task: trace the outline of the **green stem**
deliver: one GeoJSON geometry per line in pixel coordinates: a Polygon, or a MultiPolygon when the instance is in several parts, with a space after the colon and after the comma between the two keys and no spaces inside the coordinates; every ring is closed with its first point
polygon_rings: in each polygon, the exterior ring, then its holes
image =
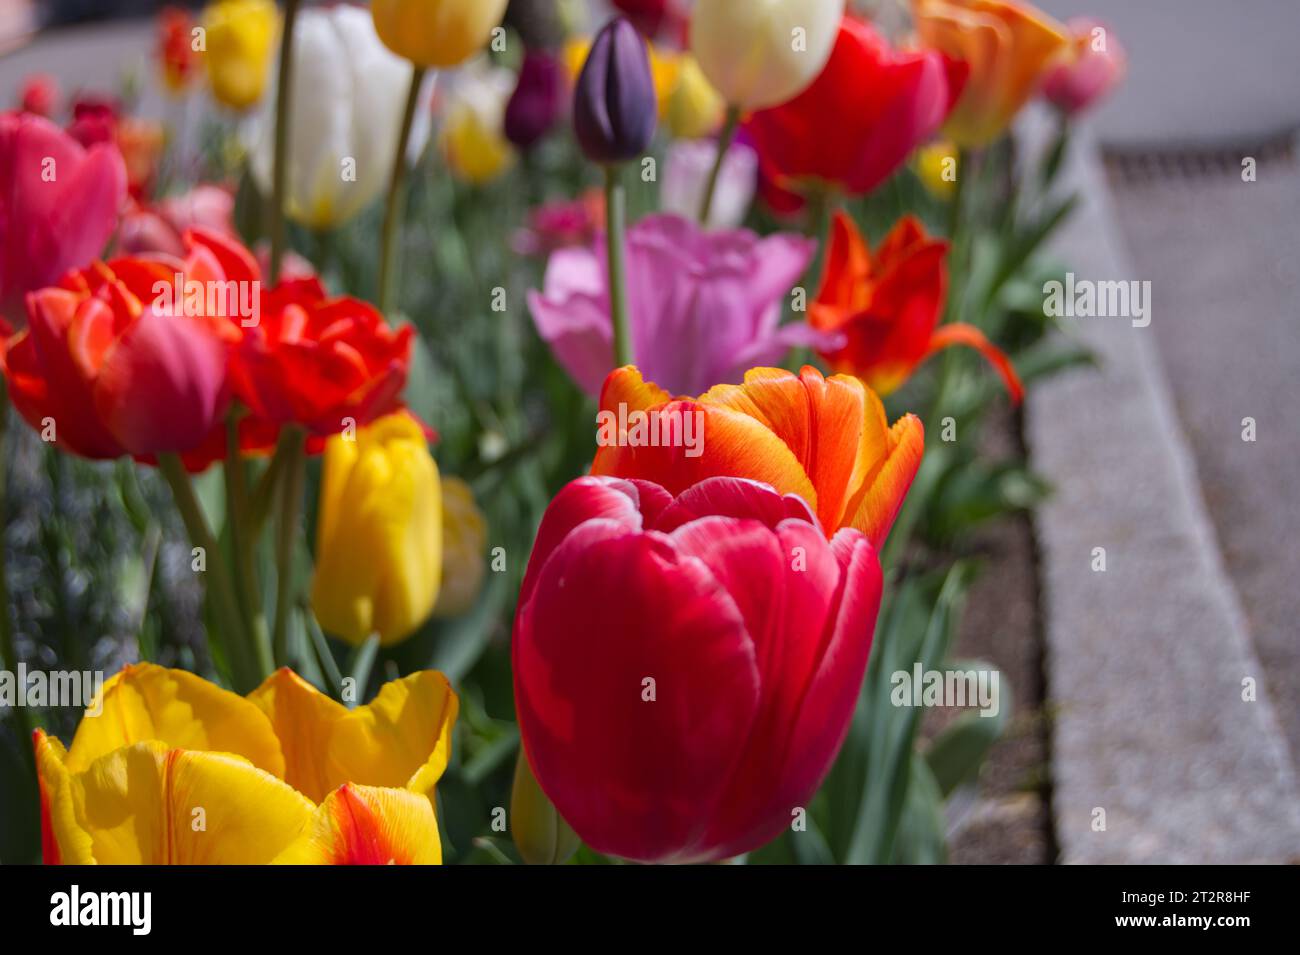
{"type": "Polygon", "coordinates": [[[385,205],[385,212],[381,240],[377,304],[381,313],[386,313],[391,302],[394,279],[397,240],[400,230],[406,168],[406,154],[425,70],[423,66],[413,65],[411,80],[405,104],[396,152],[394,156],[385,205]]]}
{"type": "Polygon", "coordinates": [[[612,165],[605,167],[606,237],[610,304],[614,343],[614,367],[620,367],[634,363],[634,354],[630,338],[627,299],[625,256],[625,240],[626,198],[619,167],[612,165]]]}
{"type": "Polygon", "coordinates": [[[272,199],[270,227],[270,257],[269,281],[272,286],[278,282],[286,244],[284,211],[287,177],[287,159],[293,50],[292,39],[300,0],[285,0],[285,10],[281,37],[277,87],[273,161],[272,199]]]}
{"type": "Polygon", "coordinates": [[[245,626],[257,646],[264,648],[268,646],[269,637],[261,605],[261,594],[255,571],[255,551],[257,535],[250,521],[249,501],[245,463],[240,454],[238,423],[242,411],[232,410],[227,420],[227,453],[224,463],[227,509],[227,520],[230,531],[232,558],[236,573],[235,586],[245,626]]]}
{"type": "Polygon", "coordinates": [[[728,106],[722,128],[719,136],[717,152],[705,187],[698,218],[702,226],[707,227],[716,188],[726,156],[738,129],[740,118],[740,111],[738,107],[728,106]]]}
{"type": "Polygon", "coordinates": [[[271,670],[270,661],[245,630],[238,606],[236,592],[216,539],[208,524],[190,479],[177,454],[168,452],[158,455],[160,471],[169,485],[192,543],[204,551],[208,594],[218,625],[224,631],[220,640],[229,650],[236,691],[242,693],[251,691],[271,670]]]}
{"type": "Polygon", "coordinates": [[[272,643],[274,659],[281,666],[289,664],[288,641],[288,624],[293,600],[294,568],[294,548],[301,510],[305,472],[305,433],[300,427],[286,427],[281,439],[286,454],[281,486],[280,509],[276,543],[277,589],[274,626],[272,643]]]}
{"type": "MultiPolygon", "coordinates": [[[[7,473],[10,456],[7,445],[9,406],[7,394],[7,381],[0,376],[0,654],[6,667],[16,673],[19,661],[10,613],[11,609],[7,585],[6,537],[7,527],[7,473]]],[[[23,737],[19,747],[30,762],[33,758],[30,742],[34,727],[27,707],[13,706],[11,712],[23,737]]]]}
{"type": "Polygon", "coordinates": [[[830,239],[829,233],[832,214],[838,203],[837,196],[832,187],[828,185],[811,192],[808,197],[811,235],[816,241],[815,253],[807,269],[802,283],[810,299],[819,291],[830,239]]]}

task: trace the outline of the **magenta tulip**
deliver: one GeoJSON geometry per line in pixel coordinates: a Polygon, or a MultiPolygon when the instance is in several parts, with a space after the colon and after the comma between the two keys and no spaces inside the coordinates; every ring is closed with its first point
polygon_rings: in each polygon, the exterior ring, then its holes
{"type": "Polygon", "coordinates": [[[877,555],[864,534],[844,528],[828,542],[805,501],[754,481],[711,477],[676,497],[651,482],[585,476],[569,484],[554,499],[542,521],[520,594],[513,644],[515,697],[525,753],[543,790],[569,825],[595,850],[642,862],[714,861],[753,850],[778,835],[814,794],[844,739],[868,660],[882,583],[877,555]]]}

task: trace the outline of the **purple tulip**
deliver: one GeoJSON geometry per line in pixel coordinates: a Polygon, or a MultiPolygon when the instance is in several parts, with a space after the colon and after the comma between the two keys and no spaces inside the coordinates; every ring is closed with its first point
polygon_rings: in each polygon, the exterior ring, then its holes
{"type": "Polygon", "coordinates": [[[517,85],[506,107],[504,121],[504,131],[508,140],[522,150],[530,149],[552,128],[561,113],[564,84],[561,66],[555,57],[544,51],[529,50],[524,57],[519,74],[517,85]]]}
{"type": "MultiPolygon", "coordinates": [[[[792,345],[825,345],[826,339],[803,323],[780,325],[785,296],[807,267],[816,241],[786,232],[760,237],[745,229],[704,231],[692,220],[677,215],[651,215],[626,232],[631,341],[642,376],[675,394],[696,395],[719,383],[738,383],[749,367],[778,364],[792,345]]],[[[528,302],[536,327],[562,366],[584,391],[595,397],[614,363],[603,236],[587,247],[560,249],[548,261],[542,292],[530,291],[528,302]]]]}
{"type": "Polygon", "coordinates": [[[577,81],[574,96],[574,125],[577,138],[585,154],[594,162],[608,164],[630,160],[643,153],[653,137],[657,119],[657,103],[646,44],[639,32],[624,18],[614,18],[596,36],[577,81]]]}

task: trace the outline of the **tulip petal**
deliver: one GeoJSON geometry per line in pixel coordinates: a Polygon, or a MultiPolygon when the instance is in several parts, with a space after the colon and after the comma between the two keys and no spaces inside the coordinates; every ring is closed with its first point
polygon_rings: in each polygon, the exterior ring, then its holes
{"type": "Polygon", "coordinates": [[[48,736],[43,730],[37,729],[33,734],[39,790],[42,832],[42,857],[45,864],[86,864],[94,862],[91,836],[78,823],[72,802],[71,775],[66,767],[67,753],[58,738],[48,736]]]}
{"type": "Polygon", "coordinates": [[[950,323],[938,327],[930,338],[927,354],[931,354],[942,349],[956,345],[962,345],[974,348],[990,363],[1002,378],[1013,404],[1018,405],[1022,402],[1024,393],[1023,385],[1008,356],[988,339],[977,327],[963,323],[950,323]]]}
{"type": "Polygon", "coordinates": [[[188,672],[143,663],[128,665],[106,682],[102,691],[103,711],[99,716],[88,715],[80,722],[68,756],[68,768],[75,773],[85,769],[91,762],[119,748],[148,740],[158,741],[170,747],[231,753],[244,757],[254,765],[278,777],[284,777],[285,761],[269,719],[252,703],[188,672]]]}
{"type": "Polygon", "coordinates": [[[285,781],[314,802],[322,801],[334,787],[331,783],[328,766],[328,745],[333,729],[339,720],[348,715],[347,708],[318,690],[287,667],[282,667],[272,674],[256,689],[246,696],[269,718],[285,759],[285,781]]]}
{"type": "Polygon", "coordinates": [[[427,669],[385,684],[372,702],[351,711],[333,723],[327,758],[329,778],[334,787],[350,782],[371,786],[404,788],[431,798],[435,785],[445,770],[450,755],[451,737],[458,710],[458,699],[444,674],[427,669]]]}
{"type": "Polygon", "coordinates": [[[316,810],[305,832],[274,860],[274,864],[327,865],[441,864],[440,838],[432,804],[420,795],[402,790],[345,784],[330,794],[316,810]]]}
{"type": "Polygon", "coordinates": [[[878,399],[874,399],[879,412],[879,424],[886,448],[873,471],[865,479],[859,496],[851,502],[847,513],[853,517],[846,524],[864,533],[876,549],[882,547],[919,467],[924,450],[924,431],[920,419],[911,414],[905,415],[886,430],[884,426],[884,413],[878,399]]]}
{"type": "Polygon", "coordinates": [[[583,821],[582,836],[594,849],[637,860],[659,860],[664,846],[681,847],[674,858],[689,859],[701,854],[700,840],[757,710],[759,686],[755,652],[738,607],[701,560],[679,554],[669,538],[654,532],[642,534],[608,521],[595,520],[579,526],[548,556],[529,601],[518,614],[514,643],[515,692],[526,753],[540,783],[563,817],[583,821]]]}

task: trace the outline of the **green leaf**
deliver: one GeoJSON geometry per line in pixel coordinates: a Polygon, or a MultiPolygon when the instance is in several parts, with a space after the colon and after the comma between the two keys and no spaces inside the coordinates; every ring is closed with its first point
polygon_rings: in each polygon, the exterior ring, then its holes
{"type": "MultiPolygon", "coordinates": [[[[1007,724],[1011,707],[1011,696],[999,674],[997,708],[989,717],[978,712],[967,713],[959,717],[933,740],[925,755],[925,759],[944,798],[950,795],[962,784],[974,780],[989,751],[1000,737],[1007,724]]],[[[989,670],[994,673],[999,672],[983,664],[976,663],[959,668],[989,670]]]]}

